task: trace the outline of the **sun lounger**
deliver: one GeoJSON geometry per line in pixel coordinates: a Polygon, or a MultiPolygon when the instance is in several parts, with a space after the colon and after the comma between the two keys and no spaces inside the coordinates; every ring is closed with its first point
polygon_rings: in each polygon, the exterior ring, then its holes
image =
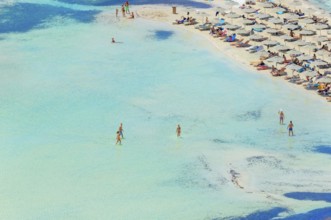
{"type": "Polygon", "coordinates": [[[257,67],[257,70],[265,70],[270,69],[268,66],[265,65],[257,67]]]}
{"type": "Polygon", "coordinates": [[[250,50],[250,53],[255,53],[259,51],[263,50],[263,46],[256,46],[258,47],[252,50],[250,50]]]}
{"type": "Polygon", "coordinates": [[[250,46],[249,41],[248,39],[246,42],[242,42],[236,45],[236,47],[249,47],[250,46]]]}
{"type": "Polygon", "coordinates": [[[286,75],[286,71],[285,73],[286,68],[284,67],[279,70],[277,70],[273,72],[271,72],[272,76],[281,76],[286,75]]]}
{"type": "Polygon", "coordinates": [[[197,19],[192,19],[188,21],[183,22],[185,23],[183,24],[187,26],[190,25],[194,25],[198,23],[196,20],[197,19]]]}

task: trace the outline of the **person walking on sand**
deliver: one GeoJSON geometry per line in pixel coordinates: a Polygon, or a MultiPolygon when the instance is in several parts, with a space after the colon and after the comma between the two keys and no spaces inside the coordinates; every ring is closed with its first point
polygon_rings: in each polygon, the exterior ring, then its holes
{"type": "Polygon", "coordinates": [[[280,119],[279,123],[282,125],[284,124],[284,117],[285,117],[284,113],[282,109],[280,109],[278,113],[279,115],[279,121],[280,119]]]}
{"type": "Polygon", "coordinates": [[[181,128],[179,124],[178,124],[176,129],[177,137],[180,137],[181,135],[181,128]]]}
{"type": "Polygon", "coordinates": [[[120,135],[122,139],[124,139],[123,132],[123,126],[121,122],[120,125],[120,126],[118,130],[120,135]]]}
{"type": "Polygon", "coordinates": [[[291,120],[290,122],[287,128],[288,128],[289,132],[289,134],[288,132],[289,136],[293,136],[294,135],[293,130],[294,125],[293,124],[291,120]]]}
{"type": "Polygon", "coordinates": [[[117,131],[116,142],[116,146],[117,144],[121,145],[121,136],[119,131],[117,131]]]}

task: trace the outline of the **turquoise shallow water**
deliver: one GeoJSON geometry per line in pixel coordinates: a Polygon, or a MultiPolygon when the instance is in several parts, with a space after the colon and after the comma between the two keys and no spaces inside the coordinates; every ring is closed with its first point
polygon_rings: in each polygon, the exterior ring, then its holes
{"type": "MultiPolygon", "coordinates": [[[[279,214],[284,217],[308,213],[322,208],[325,215],[329,214],[329,204],[323,200],[305,201],[288,198],[282,194],[299,191],[304,192],[328,192],[331,188],[330,155],[316,152],[316,146],[329,146],[331,142],[330,133],[330,105],[297,87],[271,78],[267,75],[253,73],[227,59],[202,38],[165,24],[138,19],[133,21],[117,21],[112,18],[94,20],[94,10],[91,17],[70,11],[63,14],[45,18],[41,27],[38,22],[29,30],[2,34],[0,62],[1,74],[0,86],[1,116],[0,133],[1,137],[0,208],[0,219],[221,219],[232,216],[248,219],[250,214],[261,215],[267,210],[268,216],[259,219],[271,219],[279,214]],[[281,108],[285,110],[286,122],[294,120],[296,137],[288,138],[285,126],[278,125],[277,111],[281,108]],[[122,146],[115,146],[115,133],[120,122],[124,122],[124,138],[122,146]],[[231,169],[241,174],[239,181],[244,190],[231,182],[231,169]],[[183,136],[180,140],[174,136],[177,123],[182,125],[183,136]],[[124,43],[110,44],[112,36],[124,43]]],[[[70,10],[90,9],[86,6],[70,6],[70,10]]],[[[52,3],[57,7],[63,3],[52,3]]]]}

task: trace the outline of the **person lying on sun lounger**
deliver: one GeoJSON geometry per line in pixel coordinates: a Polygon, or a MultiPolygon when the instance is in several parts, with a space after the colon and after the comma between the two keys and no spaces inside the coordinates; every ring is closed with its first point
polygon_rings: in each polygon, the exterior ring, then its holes
{"type": "Polygon", "coordinates": [[[272,76],[280,76],[285,75],[285,72],[286,68],[284,67],[279,70],[275,68],[273,69],[275,70],[271,71],[272,76]]]}
{"type": "Polygon", "coordinates": [[[182,16],[181,19],[182,20],[177,20],[172,24],[183,24],[186,20],[186,18],[182,16]]]}

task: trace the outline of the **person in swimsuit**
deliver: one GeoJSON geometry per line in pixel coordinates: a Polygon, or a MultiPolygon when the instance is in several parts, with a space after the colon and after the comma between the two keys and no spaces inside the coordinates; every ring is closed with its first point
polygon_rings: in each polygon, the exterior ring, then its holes
{"type": "Polygon", "coordinates": [[[114,38],[112,38],[112,43],[116,43],[114,38]]]}
{"type": "Polygon", "coordinates": [[[118,130],[120,135],[122,139],[124,139],[123,132],[123,126],[121,122],[120,125],[120,126],[118,130]]]}
{"type": "Polygon", "coordinates": [[[178,125],[176,129],[177,137],[180,137],[181,133],[181,128],[179,124],[178,125]]]}
{"type": "Polygon", "coordinates": [[[121,145],[121,136],[119,131],[117,131],[116,142],[116,146],[117,144],[121,145]]]}
{"type": "Polygon", "coordinates": [[[288,126],[289,134],[289,136],[293,135],[291,136],[295,135],[293,133],[293,129],[294,125],[293,124],[291,120],[288,126]]]}
{"type": "Polygon", "coordinates": [[[284,119],[285,115],[284,117],[284,113],[281,108],[279,112],[278,111],[279,115],[279,121],[280,119],[279,123],[281,124],[285,124],[283,123],[284,119]]]}
{"type": "Polygon", "coordinates": [[[116,9],[116,17],[118,17],[118,11],[119,11],[117,7],[116,9]]]}

